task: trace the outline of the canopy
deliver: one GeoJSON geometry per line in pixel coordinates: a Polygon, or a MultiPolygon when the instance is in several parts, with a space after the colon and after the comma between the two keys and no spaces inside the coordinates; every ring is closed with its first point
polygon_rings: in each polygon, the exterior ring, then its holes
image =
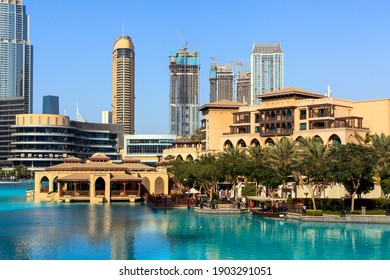
{"type": "Polygon", "coordinates": [[[185,193],[193,194],[196,194],[201,193],[199,191],[194,188],[192,188],[185,193]]]}

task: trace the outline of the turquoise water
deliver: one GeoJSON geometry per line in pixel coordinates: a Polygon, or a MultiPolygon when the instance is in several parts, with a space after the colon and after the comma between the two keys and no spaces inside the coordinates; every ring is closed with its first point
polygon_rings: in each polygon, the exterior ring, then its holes
{"type": "Polygon", "coordinates": [[[278,221],[243,215],[199,215],[190,210],[155,210],[146,205],[139,204],[117,203],[98,205],[93,205],[86,203],[69,204],[45,203],[35,203],[26,199],[27,186],[16,186],[0,184],[0,259],[66,260],[71,259],[95,260],[124,259],[153,260],[252,260],[258,259],[279,260],[341,260],[390,260],[390,225],[339,224],[331,223],[303,223],[295,221],[278,221]]]}

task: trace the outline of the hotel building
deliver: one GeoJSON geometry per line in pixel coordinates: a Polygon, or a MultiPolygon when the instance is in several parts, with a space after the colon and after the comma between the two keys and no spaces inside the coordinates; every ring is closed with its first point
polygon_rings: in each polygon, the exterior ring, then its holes
{"type": "Polygon", "coordinates": [[[12,135],[15,140],[11,143],[14,147],[8,160],[13,163],[14,166],[23,165],[30,168],[30,170],[37,170],[63,162],[64,158],[71,157],[76,157],[82,160],[86,160],[95,153],[104,153],[113,161],[120,161],[120,151],[123,147],[123,126],[121,125],[79,122],[70,120],[68,116],[49,114],[20,114],[16,116],[16,124],[12,126],[14,132],[12,135]]]}
{"type": "Polygon", "coordinates": [[[234,78],[233,67],[230,65],[221,65],[211,64],[210,75],[209,73],[210,91],[210,102],[214,102],[220,100],[233,100],[233,82],[234,78]]]}
{"type": "Polygon", "coordinates": [[[169,66],[170,74],[170,134],[179,136],[190,135],[194,134],[195,130],[199,125],[199,74],[200,68],[199,59],[199,55],[197,51],[188,51],[184,48],[170,54],[170,62],[169,66]]]}
{"type": "Polygon", "coordinates": [[[29,37],[29,18],[26,14],[26,8],[23,4],[23,0],[2,0],[0,3],[0,96],[0,165],[9,165],[7,160],[13,147],[13,136],[14,128],[11,126],[15,124],[15,114],[32,113],[33,95],[32,77],[33,49],[29,37]]]}
{"type": "Polygon", "coordinates": [[[125,134],[134,134],[135,129],[134,125],[135,105],[135,84],[134,79],[135,59],[134,46],[130,37],[126,36],[118,36],[114,44],[112,59],[112,120],[114,124],[123,124],[125,134]]]}
{"type": "Polygon", "coordinates": [[[356,142],[356,133],[364,137],[367,132],[390,134],[390,99],[386,99],[354,102],[349,100],[332,97],[292,87],[259,95],[262,104],[245,106],[238,102],[226,101],[220,101],[203,105],[200,109],[202,113],[201,127],[202,131],[202,149],[203,153],[222,151],[229,147],[248,147],[256,145],[266,146],[272,145],[283,136],[297,140],[301,137],[317,137],[328,145],[336,145],[356,142]]]}
{"type": "Polygon", "coordinates": [[[251,81],[252,85],[251,92],[251,100],[247,103],[254,105],[260,102],[258,95],[278,90],[284,88],[284,55],[279,43],[255,43],[253,45],[250,62],[251,66],[251,81]]]}

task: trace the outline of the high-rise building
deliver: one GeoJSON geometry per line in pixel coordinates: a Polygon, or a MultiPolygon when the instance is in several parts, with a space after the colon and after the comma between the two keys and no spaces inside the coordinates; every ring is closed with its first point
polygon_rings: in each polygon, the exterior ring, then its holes
{"type": "Polygon", "coordinates": [[[240,71],[238,74],[236,86],[237,88],[236,93],[237,91],[237,102],[243,103],[244,105],[246,104],[250,104],[251,100],[251,89],[250,72],[248,71],[240,71]]]}
{"type": "Polygon", "coordinates": [[[134,87],[135,89],[134,77],[135,59],[134,46],[130,37],[126,36],[118,36],[114,44],[112,62],[112,120],[114,124],[124,124],[124,134],[134,134],[135,130],[134,128],[135,102],[135,94],[134,87]]]}
{"type": "Polygon", "coordinates": [[[11,126],[15,124],[15,118],[16,114],[27,113],[32,113],[32,98],[33,94],[32,79],[32,56],[33,48],[29,39],[29,18],[26,14],[26,8],[23,4],[23,0],[1,0],[0,5],[0,165],[9,165],[7,159],[13,147],[12,143],[14,138],[12,135],[15,129],[11,126]]]}
{"type": "Polygon", "coordinates": [[[211,64],[209,79],[210,83],[210,102],[213,102],[221,100],[229,100],[233,101],[233,82],[234,78],[233,67],[230,65],[221,65],[211,64]]]}
{"type": "Polygon", "coordinates": [[[251,94],[251,104],[257,104],[260,102],[256,95],[278,90],[284,88],[284,56],[281,48],[280,43],[255,43],[253,46],[251,56],[251,81],[252,85],[251,94]]]}
{"type": "Polygon", "coordinates": [[[53,96],[49,95],[47,96],[43,96],[43,102],[42,113],[45,114],[59,114],[59,97],[57,96],[53,96]]]}
{"type": "Polygon", "coordinates": [[[112,112],[110,111],[102,111],[102,123],[109,124],[113,123],[112,122],[112,112]]]}
{"type": "Polygon", "coordinates": [[[170,134],[181,136],[187,135],[188,136],[194,134],[196,128],[199,127],[199,115],[198,111],[199,105],[199,72],[200,68],[199,59],[199,55],[197,51],[187,51],[187,48],[182,48],[175,52],[171,53],[169,66],[170,72],[170,134]]]}

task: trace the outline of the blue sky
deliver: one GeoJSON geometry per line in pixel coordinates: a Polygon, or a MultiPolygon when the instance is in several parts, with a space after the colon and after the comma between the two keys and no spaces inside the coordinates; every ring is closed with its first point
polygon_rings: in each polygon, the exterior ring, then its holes
{"type": "Polygon", "coordinates": [[[201,66],[200,87],[200,106],[209,102],[209,82],[210,56],[226,60],[249,60],[252,44],[256,42],[280,42],[285,56],[285,87],[292,86],[319,93],[325,93],[328,85],[332,86],[332,96],[354,100],[390,98],[390,1],[369,0],[365,1],[312,0],[280,1],[250,0],[244,1],[214,0],[186,1],[168,0],[142,1],[118,0],[114,1],[100,0],[68,1],[38,0],[23,0],[30,18],[30,39],[34,47],[34,113],[40,113],[42,109],[42,95],[57,95],[60,99],[60,113],[65,113],[76,120],[76,102],[84,118],[91,122],[101,122],[101,111],[111,109],[111,65],[113,44],[116,37],[122,34],[122,25],[125,34],[131,37],[135,46],[135,93],[136,99],[135,126],[136,134],[169,134],[169,71],[168,67],[170,51],[182,47],[186,41],[190,49],[199,50],[201,66]]]}

